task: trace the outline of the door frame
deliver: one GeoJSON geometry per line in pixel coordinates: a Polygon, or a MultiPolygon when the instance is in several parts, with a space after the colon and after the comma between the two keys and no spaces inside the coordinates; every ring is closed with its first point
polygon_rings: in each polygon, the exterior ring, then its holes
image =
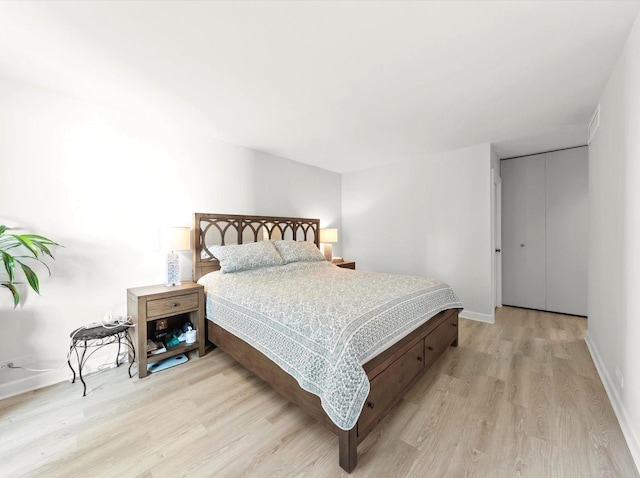
{"type": "Polygon", "coordinates": [[[491,191],[492,209],[492,257],[493,279],[492,284],[493,294],[493,308],[502,307],[502,256],[501,252],[502,236],[502,191],[501,176],[495,168],[491,168],[492,187],[491,191]]]}

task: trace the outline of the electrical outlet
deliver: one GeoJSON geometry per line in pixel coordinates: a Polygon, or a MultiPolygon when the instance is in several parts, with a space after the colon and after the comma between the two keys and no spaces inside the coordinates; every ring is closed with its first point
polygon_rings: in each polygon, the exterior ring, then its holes
{"type": "Polygon", "coordinates": [[[28,365],[34,363],[34,359],[33,355],[30,355],[17,358],[6,360],[0,362],[0,369],[10,368],[8,364],[12,364],[14,368],[15,367],[19,367],[28,365]]]}

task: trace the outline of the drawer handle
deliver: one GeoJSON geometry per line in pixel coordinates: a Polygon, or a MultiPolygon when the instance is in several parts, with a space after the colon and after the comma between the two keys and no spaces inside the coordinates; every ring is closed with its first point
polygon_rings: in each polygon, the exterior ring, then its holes
{"type": "Polygon", "coordinates": [[[422,361],[422,356],[417,356],[417,361],[420,362],[422,361]]]}
{"type": "Polygon", "coordinates": [[[434,350],[432,346],[428,346],[427,348],[429,351],[433,351],[434,350]]]}
{"type": "Polygon", "coordinates": [[[179,306],[179,303],[175,302],[177,303],[172,303],[172,307],[174,307],[174,308],[179,306]]]}
{"type": "Polygon", "coordinates": [[[368,402],[367,405],[368,408],[373,409],[374,407],[374,403],[372,402],[368,402]]]}
{"type": "Polygon", "coordinates": [[[455,323],[450,324],[454,327],[457,327],[457,324],[455,323]]]}

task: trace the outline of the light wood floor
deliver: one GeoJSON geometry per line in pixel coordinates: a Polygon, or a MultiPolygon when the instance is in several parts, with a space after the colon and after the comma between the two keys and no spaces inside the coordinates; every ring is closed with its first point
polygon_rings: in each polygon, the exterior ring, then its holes
{"type": "MultiPolygon", "coordinates": [[[[467,476],[490,477],[522,476],[535,477],[633,477],[638,476],[612,409],[583,340],[587,319],[502,307],[494,325],[461,320],[459,348],[451,348],[359,448],[359,461],[353,477],[450,477],[467,476]]],[[[90,477],[309,476],[325,477],[348,476],[338,467],[337,438],[217,349],[206,356],[142,379],[129,379],[123,367],[88,378],[89,396],[81,398],[81,384],[63,383],[0,402],[0,476],[90,477]]]]}

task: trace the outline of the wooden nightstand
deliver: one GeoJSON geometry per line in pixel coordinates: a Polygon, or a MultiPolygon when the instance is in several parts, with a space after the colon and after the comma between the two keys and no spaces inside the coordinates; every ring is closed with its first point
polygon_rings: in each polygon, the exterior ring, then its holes
{"type": "Polygon", "coordinates": [[[199,356],[203,356],[205,352],[204,286],[192,282],[186,282],[176,286],[157,285],[133,288],[127,289],[128,307],[128,312],[135,326],[132,330],[138,357],[139,369],[138,376],[142,378],[148,375],[147,364],[159,360],[197,349],[199,356]],[[159,321],[163,321],[167,332],[176,329],[181,329],[185,321],[190,321],[197,332],[197,341],[193,344],[187,345],[183,342],[159,354],[153,355],[147,354],[147,339],[155,337],[159,321]]]}
{"type": "Polygon", "coordinates": [[[332,261],[332,264],[342,268],[351,269],[355,270],[356,269],[356,265],[355,261],[346,261],[343,260],[339,261],[332,261]]]}

